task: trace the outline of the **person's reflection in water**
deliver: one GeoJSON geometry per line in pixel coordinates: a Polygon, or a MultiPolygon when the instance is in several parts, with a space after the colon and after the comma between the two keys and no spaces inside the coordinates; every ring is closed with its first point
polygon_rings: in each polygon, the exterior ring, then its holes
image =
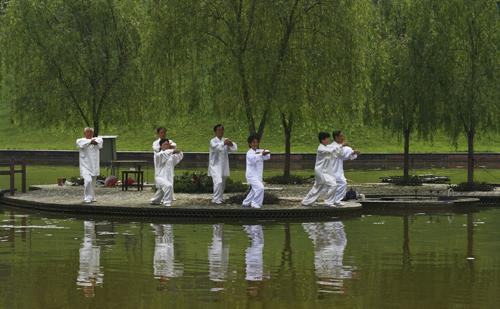
{"type": "Polygon", "coordinates": [[[251,244],[246,250],[245,258],[246,268],[246,279],[248,283],[248,291],[251,296],[257,296],[262,282],[265,278],[264,273],[263,252],[264,244],[264,237],[263,230],[261,225],[244,225],[244,229],[248,235],[251,240],[251,244]]]}
{"type": "Polygon", "coordinates": [[[314,244],[314,257],[315,271],[317,278],[320,292],[337,293],[344,293],[343,281],[353,277],[353,267],[343,265],[343,256],[347,241],[343,223],[338,221],[333,222],[319,223],[303,223],[303,227],[314,244]]]}
{"type": "Polygon", "coordinates": [[[226,245],[224,245],[223,238],[223,224],[213,224],[213,231],[212,242],[208,249],[209,269],[209,277],[211,281],[216,283],[216,287],[209,289],[213,292],[216,292],[224,290],[224,283],[227,278],[228,269],[229,251],[229,247],[226,245]]]}
{"type": "Polygon", "coordinates": [[[96,243],[96,238],[95,221],[84,221],[84,238],[79,252],[80,258],[80,264],[77,281],[77,286],[82,287],[83,291],[85,297],[95,297],[95,286],[103,284],[103,274],[100,265],[100,248],[96,243]]]}
{"type": "Polygon", "coordinates": [[[155,232],[155,245],[153,266],[154,270],[154,278],[159,280],[160,284],[157,289],[161,291],[168,289],[166,285],[170,278],[181,277],[183,274],[183,270],[182,265],[175,263],[174,246],[173,226],[170,224],[151,224],[155,232]]]}

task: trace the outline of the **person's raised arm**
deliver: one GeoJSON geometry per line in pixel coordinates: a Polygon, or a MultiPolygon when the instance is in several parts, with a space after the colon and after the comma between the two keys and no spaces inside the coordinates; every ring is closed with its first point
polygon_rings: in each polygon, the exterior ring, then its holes
{"type": "Polygon", "coordinates": [[[220,140],[217,138],[213,138],[210,142],[210,146],[213,151],[219,151],[219,152],[224,150],[225,146],[225,145],[224,141],[220,140]]]}
{"type": "Polygon", "coordinates": [[[76,140],[76,146],[78,149],[82,149],[86,148],[91,145],[91,139],[83,138],[81,138],[76,140]]]}

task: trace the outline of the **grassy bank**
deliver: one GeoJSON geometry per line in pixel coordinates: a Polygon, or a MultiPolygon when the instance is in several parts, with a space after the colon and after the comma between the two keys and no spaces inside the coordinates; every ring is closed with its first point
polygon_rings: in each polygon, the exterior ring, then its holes
{"type": "MultiPolygon", "coordinates": [[[[221,122],[225,124],[227,137],[234,139],[238,143],[240,152],[246,151],[247,126],[245,120],[235,117],[223,118],[211,115],[194,114],[187,117],[182,117],[167,119],[161,125],[168,127],[168,136],[176,141],[180,148],[185,151],[208,151],[208,141],[212,138],[212,128],[215,123],[221,122]]],[[[20,127],[12,124],[9,119],[9,107],[0,102],[0,149],[37,149],[60,150],[74,149],[75,139],[81,136],[81,129],[20,127]]],[[[402,152],[403,146],[399,139],[382,129],[350,124],[345,127],[346,135],[353,146],[366,153],[402,152]]],[[[101,133],[105,135],[118,135],[117,144],[117,150],[146,151],[151,150],[151,144],[155,137],[154,127],[161,124],[147,123],[141,123],[132,128],[129,123],[122,126],[104,128],[101,133]]],[[[292,152],[315,152],[317,145],[317,132],[321,130],[333,131],[338,124],[335,120],[332,124],[325,124],[299,123],[294,129],[292,139],[292,152]]],[[[415,153],[466,151],[466,142],[464,138],[459,141],[457,149],[451,145],[449,140],[443,133],[436,133],[433,140],[418,140],[416,136],[412,136],[410,152],[415,153]]],[[[275,121],[271,121],[267,128],[261,145],[275,152],[284,152],[282,128],[275,121]]],[[[489,136],[478,134],[478,139],[475,145],[475,151],[500,152],[500,135],[494,134],[489,136]]]]}
{"type": "MultiPolygon", "coordinates": [[[[58,177],[64,177],[68,178],[72,176],[77,176],[79,172],[78,167],[61,167],[39,166],[28,166],[28,185],[39,184],[52,184],[56,183],[58,177]]],[[[354,171],[346,170],[346,178],[354,183],[379,182],[379,178],[384,176],[401,175],[401,170],[374,170],[362,171],[358,170],[354,171]]],[[[412,173],[417,174],[431,174],[445,176],[449,176],[452,183],[458,183],[466,181],[466,171],[463,169],[428,169],[424,170],[413,170],[412,173]]],[[[476,180],[494,183],[500,183],[500,169],[487,170],[483,169],[476,170],[476,180]]],[[[231,178],[241,181],[245,181],[245,170],[233,170],[231,173],[231,178]]],[[[145,173],[145,177],[148,182],[154,182],[154,176],[152,168],[148,168],[145,173]]],[[[269,169],[265,171],[265,177],[279,175],[281,175],[281,170],[269,169]]],[[[8,188],[8,177],[2,176],[0,179],[0,188],[8,188]]],[[[312,170],[300,170],[293,173],[304,176],[312,176],[312,170]]],[[[175,174],[180,174],[186,172],[191,172],[196,170],[186,170],[178,169],[175,174]]],[[[19,176],[16,182],[19,189],[20,180],[19,176]]],[[[199,169],[195,171],[205,172],[206,170],[199,169]]],[[[106,170],[102,170],[104,175],[106,170]]]]}

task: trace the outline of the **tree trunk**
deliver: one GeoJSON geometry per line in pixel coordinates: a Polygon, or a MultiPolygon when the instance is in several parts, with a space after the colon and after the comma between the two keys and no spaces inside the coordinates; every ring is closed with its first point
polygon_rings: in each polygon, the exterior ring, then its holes
{"type": "Polygon", "coordinates": [[[99,120],[95,119],[93,122],[94,128],[93,127],[94,131],[94,137],[100,136],[99,135],[100,128],[99,125],[99,120]]]}
{"type": "Polygon", "coordinates": [[[475,132],[473,129],[469,129],[467,132],[468,151],[467,168],[467,184],[472,185],[474,181],[474,142],[475,132]]]}
{"type": "Polygon", "coordinates": [[[404,162],[403,169],[404,175],[403,173],[404,181],[408,183],[409,177],[409,152],[410,134],[410,130],[411,129],[408,128],[404,129],[404,162]]]}
{"type": "Polygon", "coordinates": [[[293,116],[291,116],[287,121],[285,113],[281,113],[282,123],[284,131],[285,139],[285,161],[284,165],[283,176],[285,181],[288,182],[290,178],[291,162],[291,136],[293,125],[293,116]]]}

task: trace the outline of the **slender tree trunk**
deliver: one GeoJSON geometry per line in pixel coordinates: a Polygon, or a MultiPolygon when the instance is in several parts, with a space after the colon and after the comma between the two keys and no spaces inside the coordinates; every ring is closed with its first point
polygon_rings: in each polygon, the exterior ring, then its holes
{"type": "Polygon", "coordinates": [[[100,136],[99,135],[100,128],[99,124],[99,120],[98,119],[94,119],[93,123],[94,129],[93,127],[94,131],[94,137],[100,136]]]}
{"type": "Polygon", "coordinates": [[[468,151],[467,168],[467,184],[472,185],[474,181],[474,142],[475,132],[473,129],[469,129],[467,132],[468,151]]]}
{"type": "Polygon", "coordinates": [[[284,131],[285,139],[285,161],[283,173],[284,180],[288,182],[290,178],[291,164],[291,137],[293,125],[293,116],[290,116],[288,120],[287,119],[285,114],[281,112],[282,123],[284,131]]]}
{"type": "Polygon", "coordinates": [[[404,129],[404,157],[403,174],[404,180],[406,183],[409,179],[409,152],[410,134],[410,130],[411,129],[408,128],[404,129]]]}

